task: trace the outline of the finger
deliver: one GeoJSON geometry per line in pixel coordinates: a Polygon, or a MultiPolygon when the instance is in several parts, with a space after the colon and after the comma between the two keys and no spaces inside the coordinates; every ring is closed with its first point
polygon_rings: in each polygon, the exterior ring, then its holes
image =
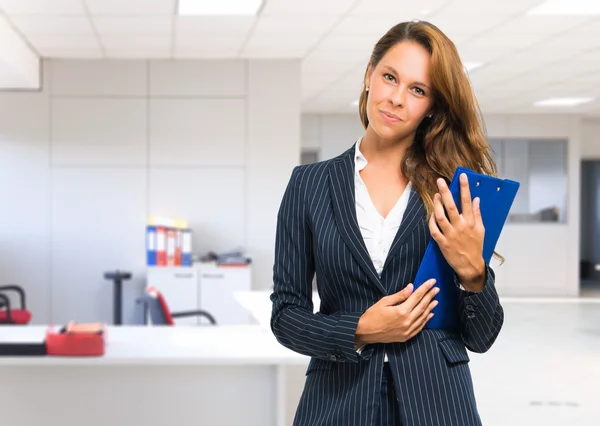
{"type": "Polygon", "coordinates": [[[430,312],[428,313],[424,313],[411,327],[411,328],[407,334],[408,334],[408,339],[412,338],[413,337],[420,332],[421,332],[427,323],[434,315],[434,314],[430,312]]]}
{"type": "Polygon", "coordinates": [[[451,223],[446,216],[444,210],[444,206],[442,202],[441,195],[437,192],[434,197],[433,214],[440,229],[443,233],[447,235],[451,231],[452,227],[451,223]]]}
{"type": "Polygon", "coordinates": [[[383,297],[380,302],[387,306],[393,306],[403,302],[409,298],[413,291],[414,286],[410,282],[405,288],[398,292],[388,296],[383,297]]]}
{"type": "Polygon", "coordinates": [[[474,215],[468,178],[465,173],[461,173],[460,178],[461,207],[463,220],[470,226],[474,226],[474,215]]]}
{"type": "Polygon", "coordinates": [[[424,283],[411,294],[406,301],[402,303],[402,307],[409,313],[413,310],[425,295],[432,289],[436,282],[436,279],[430,279],[424,283]]]}
{"type": "Polygon", "coordinates": [[[431,236],[440,246],[446,242],[446,238],[440,230],[438,225],[434,214],[432,214],[429,221],[429,228],[431,236]]]}
{"type": "Polygon", "coordinates": [[[438,182],[438,186],[441,196],[441,200],[447,211],[450,223],[455,224],[459,223],[460,219],[460,215],[457,207],[454,201],[452,194],[443,178],[439,178],[437,182],[438,182]]]}
{"type": "Polygon", "coordinates": [[[482,228],[484,227],[481,212],[480,206],[480,202],[481,202],[479,197],[476,197],[473,203],[474,224],[474,226],[482,228]]]}
{"type": "MultiPolygon", "coordinates": [[[[439,293],[439,287],[434,287],[429,291],[428,291],[411,312],[411,317],[413,321],[415,320],[428,310],[433,302],[437,305],[438,302],[433,300],[435,296],[439,293]]],[[[432,307],[429,311],[431,311],[432,307]]]]}

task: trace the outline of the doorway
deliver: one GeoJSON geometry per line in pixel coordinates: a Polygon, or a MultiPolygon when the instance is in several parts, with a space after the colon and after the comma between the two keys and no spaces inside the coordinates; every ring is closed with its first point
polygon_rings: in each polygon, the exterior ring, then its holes
{"type": "Polygon", "coordinates": [[[580,278],[581,288],[580,295],[583,297],[600,297],[600,160],[583,160],[581,170],[581,197],[580,260],[580,278]]]}

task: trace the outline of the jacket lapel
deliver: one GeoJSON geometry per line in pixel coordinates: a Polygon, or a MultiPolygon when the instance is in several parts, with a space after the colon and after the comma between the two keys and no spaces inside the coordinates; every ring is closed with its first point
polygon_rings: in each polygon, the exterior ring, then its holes
{"type": "Polygon", "coordinates": [[[402,245],[415,229],[419,222],[426,219],[426,210],[424,204],[418,193],[412,188],[406,210],[403,215],[401,224],[392,243],[384,265],[384,269],[394,257],[402,245]]]}
{"type": "Polygon", "coordinates": [[[332,168],[329,175],[332,198],[333,209],[338,229],[345,243],[352,253],[356,261],[370,280],[384,295],[388,293],[380,278],[373,264],[359,229],[356,212],[355,197],[354,155],[355,151],[354,146],[345,153],[337,159],[332,162],[332,168]]]}

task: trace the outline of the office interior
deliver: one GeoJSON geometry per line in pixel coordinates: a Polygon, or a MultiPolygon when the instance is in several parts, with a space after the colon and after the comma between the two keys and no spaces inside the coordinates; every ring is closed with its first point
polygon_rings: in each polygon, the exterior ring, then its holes
{"type": "MultiPolygon", "coordinates": [[[[362,0],[281,0],[204,2],[191,0],[0,0],[0,286],[16,285],[23,289],[31,317],[25,325],[2,324],[0,343],[33,341],[70,322],[106,324],[106,347],[103,357],[0,356],[0,425],[31,426],[47,423],[99,426],[129,424],[166,425],[176,421],[206,425],[291,425],[309,359],[286,349],[275,340],[269,327],[276,217],[282,195],[295,165],[330,159],[347,150],[363,133],[356,104],[372,47],[392,25],[416,18],[434,23],[454,41],[479,101],[500,177],[520,181],[521,187],[496,248],[506,262],[491,261],[505,315],[504,329],[488,354],[468,353],[478,404],[484,425],[599,425],[600,408],[596,401],[600,385],[600,55],[600,8],[596,2],[573,0],[434,0],[412,1],[362,0]],[[190,230],[191,263],[148,264],[149,226],[178,228],[190,230]],[[172,313],[193,312],[163,325],[156,291],[172,313]]],[[[0,289],[8,295],[12,307],[20,306],[18,293],[0,289]]]]}

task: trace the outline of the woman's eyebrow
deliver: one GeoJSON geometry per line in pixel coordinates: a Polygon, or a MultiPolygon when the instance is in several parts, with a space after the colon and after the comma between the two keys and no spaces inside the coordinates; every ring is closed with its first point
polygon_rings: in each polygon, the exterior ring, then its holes
{"type": "MultiPolygon", "coordinates": [[[[399,75],[399,74],[393,67],[389,66],[384,66],[384,68],[385,68],[397,75],[399,75]]],[[[413,83],[417,85],[419,85],[425,87],[430,90],[432,89],[426,84],[418,81],[417,81],[413,83]]]]}

